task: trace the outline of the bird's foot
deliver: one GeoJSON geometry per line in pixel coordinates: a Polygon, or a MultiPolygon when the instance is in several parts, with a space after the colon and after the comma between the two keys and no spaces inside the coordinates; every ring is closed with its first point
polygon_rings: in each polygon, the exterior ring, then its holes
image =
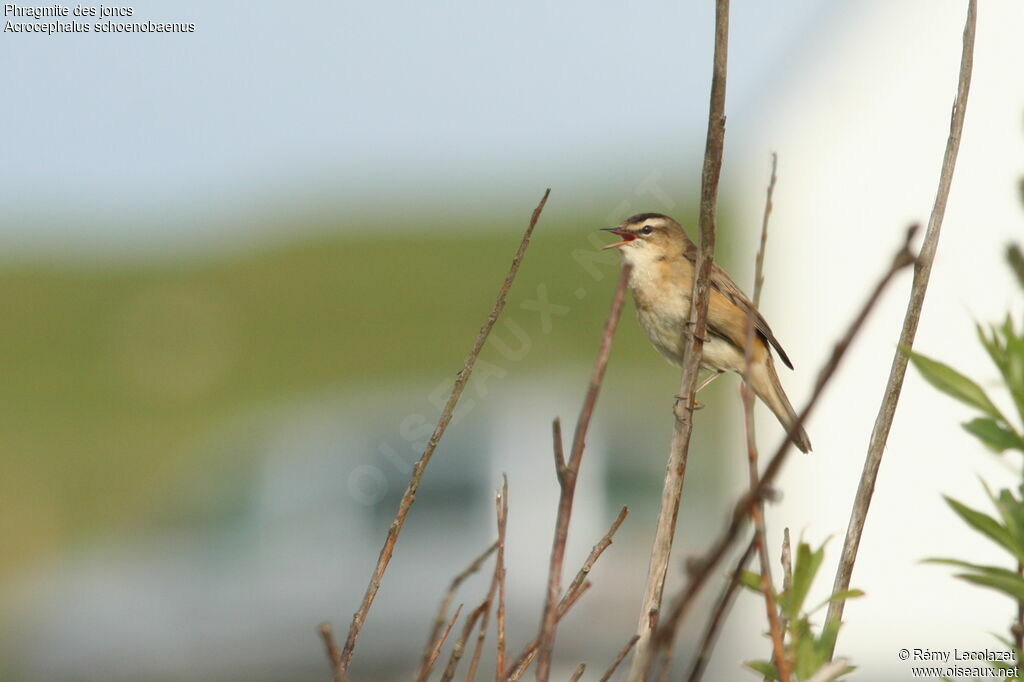
{"type": "MultiPolygon", "coordinates": [[[[695,399],[693,403],[692,410],[694,411],[702,409],[706,406],[695,399]]],[[[685,402],[688,397],[677,393],[675,397],[677,401],[681,401],[685,402]]]]}

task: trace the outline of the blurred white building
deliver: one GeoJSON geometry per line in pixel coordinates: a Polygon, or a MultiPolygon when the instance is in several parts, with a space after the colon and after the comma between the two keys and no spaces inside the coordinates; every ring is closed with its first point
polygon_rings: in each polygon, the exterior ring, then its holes
{"type": "MultiPolygon", "coordinates": [[[[770,151],[779,152],[779,175],[770,230],[763,308],[797,364],[791,395],[798,405],[809,393],[818,369],[913,221],[925,225],[933,203],[957,84],[966,2],[948,0],[878,1],[843,4],[786,66],[784,82],[767,93],[755,116],[730,117],[724,182],[742,206],[741,222],[750,231],[741,258],[752,260],[768,175],[770,151]]],[[[1006,633],[1015,608],[1006,598],[955,579],[948,568],[921,564],[925,557],[952,556],[982,563],[1005,562],[1004,554],[964,526],[939,497],[947,493],[973,506],[989,508],[978,475],[995,487],[1015,487],[1021,463],[1008,453],[1005,465],[958,426],[974,415],[924,383],[911,367],[889,439],[852,582],[868,595],[847,605],[837,651],[859,667],[858,680],[905,679],[910,666],[897,660],[898,648],[998,648],[991,632],[1006,633]]],[[[974,72],[962,143],[938,251],[915,347],[992,386],[999,375],[976,340],[973,321],[999,321],[1009,309],[1021,314],[1022,293],[1002,259],[1007,242],[1024,240],[1024,213],[1017,185],[1024,173],[1024,40],[1024,5],[1014,0],[988,0],[979,3],[974,72]]],[[[817,589],[822,599],[830,589],[868,441],[902,323],[911,276],[908,271],[888,291],[809,424],[814,454],[792,459],[780,481],[786,499],[769,512],[770,546],[777,553],[784,525],[816,543],[832,535],[817,589]]],[[[765,657],[762,604],[741,599],[749,618],[733,617],[725,640],[735,651],[716,660],[709,679],[725,679],[737,660],[765,657]]]]}

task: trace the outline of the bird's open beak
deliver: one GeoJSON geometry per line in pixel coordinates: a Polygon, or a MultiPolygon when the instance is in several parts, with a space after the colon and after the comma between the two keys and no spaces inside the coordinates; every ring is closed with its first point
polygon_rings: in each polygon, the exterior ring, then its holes
{"type": "Polygon", "coordinates": [[[602,231],[607,231],[621,237],[622,241],[613,243],[606,246],[601,250],[613,248],[621,247],[629,243],[637,238],[635,234],[622,230],[617,227],[613,228],[602,228],[602,231]]]}

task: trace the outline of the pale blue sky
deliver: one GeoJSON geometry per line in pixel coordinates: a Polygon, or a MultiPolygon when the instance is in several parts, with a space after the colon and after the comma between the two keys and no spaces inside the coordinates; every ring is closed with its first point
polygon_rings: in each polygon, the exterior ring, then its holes
{"type": "MultiPolygon", "coordinates": [[[[112,230],[188,230],[195,220],[152,220],[156,216],[232,216],[256,200],[271,203],[315,197],[345,203],[403,186],[403,198],[468,180],[493,193],[512,187],[542,188],[554,180],[636,183],[643,159],[685,154],[701,148],[709,80],[713,2],[650,1],[599,5],[578,0],[563,2],[482,3],[460,0],[440,4],[307,1],[293,6],[264,2],[136,1],[134,20],[195,22],[197,33],[173,35],[0,35],[0,58],[4,71],[4,163],[0,165],[0,204],[7,214],[31,219],[0,222],[0,239],[101,238],[112,230]],[[87,217],[80,228],[67,220],[68,215],[87,217]]],[[[770,3],[740,0],[732,8],[730,110],[738,116],[791,67],[826,13],[824,0],[794,0],[770,3]]]]}

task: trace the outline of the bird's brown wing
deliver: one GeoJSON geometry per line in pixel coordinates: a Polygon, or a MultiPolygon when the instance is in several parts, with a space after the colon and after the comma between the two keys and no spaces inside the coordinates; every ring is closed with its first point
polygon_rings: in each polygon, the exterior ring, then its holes
{"type": "Polygon", "coordinates": [[[734,283],[726,272],[715,263],[712,263],[710,278],[711,286],[736,306],[743,315],[752,315],[755,330],[775,349],[783,363],[792,370],[793,366],[788,356],[775,336],[767,322],[739,287],[734,283]]]}
{"type": "MultiPolygon", "coordinates": [[[[792,363],[766,321],[743,292],[733,281],[723,269],[713,262],[710,274],[710,282],[712,289],[720,294],[736,307],[739,313],[745,317],[752,314],[755,331],[775,349],[783,363],[789,368],[793,369],[792,363]]],[[[687,238],[683,254],[685,258],[695,265],[697,252],[697,246],[687,238]]],[[[730,334],[725,330],[719,330],[726,339],[737,335],[730,334]]],[[[735,344],[742,349],[743,345],[741,338],[737,338],[733,341],[741,341],[735,344]]],[[[745,328],[745,318],[739,329],[745,328]]],[[[713,326],[710,318],[708,326],[713,326]]]]}
{"type": "Polygon", "coordinates": [[[711,263],[711,286],[728,299],[745,315],[754,315],[754,329],[774,348],[783,364],[788,368],[793,369],[793,363],[785,352],[768,325],[768,322],[749,299],[724,270],[715,263],[711,263]]]}

